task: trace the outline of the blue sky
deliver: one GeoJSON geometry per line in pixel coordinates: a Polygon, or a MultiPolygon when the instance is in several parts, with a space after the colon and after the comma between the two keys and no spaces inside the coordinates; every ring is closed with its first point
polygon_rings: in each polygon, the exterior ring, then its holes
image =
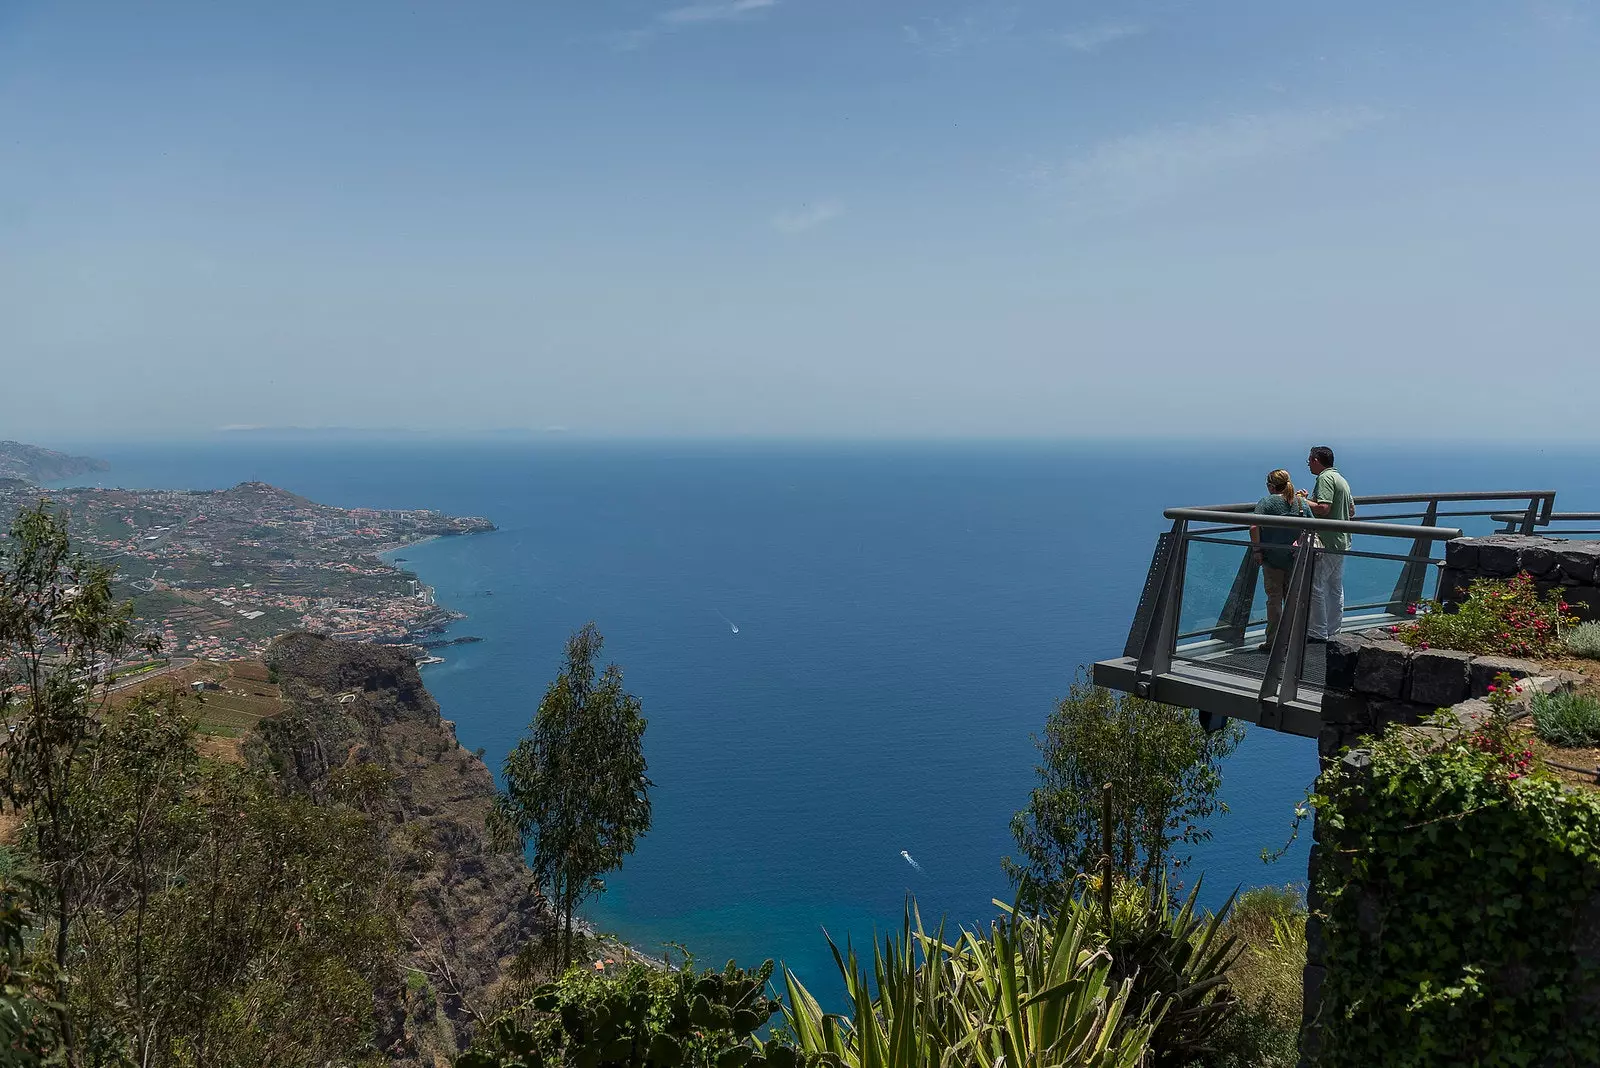
{"type": "Polygon", "coordinates": [[[735,0],[462,3],[0,3],[0,437],[73,438],[267,424],[472,429],[515,427],[607,435],[1022,436],[1275,434],[1593,439],[1600,312],[1600,7],[1582,3],[958,2],[735,0]]]}

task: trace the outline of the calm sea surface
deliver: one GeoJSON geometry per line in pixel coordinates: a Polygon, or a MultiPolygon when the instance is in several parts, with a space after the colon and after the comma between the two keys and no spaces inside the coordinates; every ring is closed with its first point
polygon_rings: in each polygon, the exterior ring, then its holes
{"type": "MultiPolygon", "coordinates": [[[[645,710],[656,825],[588,915],[646,948],[679,941],[710,962],[780,958],[823,991],[835,986],[823,932],[860,941],[897,923],[906,894],[915,894],[924,914],[971,922],[992,915],[991,898],[1010,894],[998,861],[1013,848],[1007,820],[1028,798],[1036,754],[1031,740],[1081,664],[1119,653],[1166,506],[1254,499],[1272,466],[1302,472],[1305,442],[1225,446],[1086,444],[1068,446],[307,443],[229,442],[202,445],[80,444],[114,466],[92,484],[205,489],[257,478],[336,506],[431,507],[492,518],[497,533],[436,541],[400,554],[447,605],[470,614],[452,633],[486,640],[445,650],[424,677],[468,747],[484,746],[495,768],[528,721],[572,630],[594,619],[645,710]]],[[[1253,730],[1225,769],[1224,796],[1231,809],[1195,858],[1213,902],[1237,886],[1303,880],[1305,842],[1272,866],[1257,855],[1284,842],[1295,806],[1316,773],[1314,742],[1253,730]]],[[[1565,510],[1600,510],[1600,472],[1590,450],[1368,447],[1345,447],[1339,464],[1359,494],[1434,489],[1558,488],[1565,510]]]]}

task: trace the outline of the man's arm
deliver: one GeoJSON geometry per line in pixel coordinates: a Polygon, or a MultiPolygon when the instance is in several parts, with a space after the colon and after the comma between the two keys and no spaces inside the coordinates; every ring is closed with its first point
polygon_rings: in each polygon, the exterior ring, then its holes
{"type": "Polygon", "coordinates": [[[1320,518],[1328,518],[1331,510],[1331,500],[1322,500],[1325,483],[1324,478],[1319,473],[1314,484],[1311,498],[1307,502],[1314,516],[1320,518]]]}

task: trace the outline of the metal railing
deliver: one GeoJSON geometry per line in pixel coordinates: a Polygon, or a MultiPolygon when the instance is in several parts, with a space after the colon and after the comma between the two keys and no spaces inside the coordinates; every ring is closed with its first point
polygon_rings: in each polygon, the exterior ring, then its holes
{"type": "MultiPolygon", "coordinates": [[[[1442,561],[1442,543],[1465,536],[1460,527],[1440,525],[1440,519],[1478,519],[1506,523],[1528,532],[1552,520],[1555,492],[1542,490],[1380,495],[1354,498],[1356,519],[1340,520],[1253,514],[1254,503],[1168,509],[1163,513],[1173,526],[1160,536],[1124,651],[1125,661],[1135,661],[1134,692],[1157,699],[1157,681],[1172,672],[1175,659],[1259,679],[1257,723],[1277,727],[1286,706],[1301,699],[1306,679],[1308,634],[1316,560],[1335,553],[1349,559],[1387,560],[1399,565],[1399,577],[1385,596],[1380,585],[1372,595],[1343,609],[1364,627],[1385,619],[1399,618],[1427,592],[1429,575],[1442,561]],[[1251,527],[1295,530],[1299,534],[1279,619],[1266,644],[1266,660],[1242,654],[1251,630],[1267,621],[1251,616],[1262,566],[1256,558],[1250,538],[1251,527]],[[1192,546],[1235,546],[1240,558],[1224,601],[1213,622],[1207,609],[1202,619],[1183,622],[1192,546]],[[1410,541],[1403,552],[1367,548],[1327,549],[1318,539],[1331,534],[1410,541]]],[[[1209,588],[1220,593],[1232,549],[1223,549],[1223,568],[1209,588]]],[[[1320,702],[1320,676],[1310,681],[1320,702]]]]}
{"type": "MultiPolygon", "coordinates": [[[[1546,512],[1538,521],[1537,526],[1544,527],[1575,522],[1600,523],[1600,512],[1546,512]]],[[[1500,533],[1535,533],[1522,522],[1522,516],[1515,513],[1497,513],[1490,517],[1493,521],[1503,523],[1500,533]]],[[[1563,526],[1555,526],[1544,532],[1552,536],[1591,535],[1600,534],[1600,527],[1578,528],[1563,526]]]]}

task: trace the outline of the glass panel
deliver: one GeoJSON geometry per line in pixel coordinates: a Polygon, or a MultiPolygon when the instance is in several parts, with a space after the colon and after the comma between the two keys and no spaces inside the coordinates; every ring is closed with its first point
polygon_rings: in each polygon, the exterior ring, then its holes
{"type": "MultiPolygon", "coordinates": [[[[1356,535],[1350,547],[1357,552],[1385,554],[1387,558],[1353,555],[1346,556],[1343,569],[1344,606],[1344,630],[1358,630],[1388,624],[1405,615],[1406,606],[1433,594],[1437,569],[1423,562],[1409,569],[1404,557],[1410,553],[1413,543],[1408,539],[1386,538],[1368,535],[1356,535]]],[[[1440,543],[1436,543],[1435,552],[1440,551],[1440,543]]]]}
{"type": "MultiPolygon", "coordinates": [[[[1259,578],[1255,584],[1257,588],[1246,592],[1247,604],[1232,604],[1228,620],[1224,620],[1241,566],[1249,556],[1248,542],[1242,538],[1232,544],[1191,540],[1188,546],[1179,629],[1180,635],[1216,629],[1230,622],[1237,624],[1240,613],[1252,619],[1264,611],[1264,603],[1259,590],[1259,578]]],[[[1196,637],[1180,638],[1179,645],[1209,639],[1208,633],[1196,637]]]]}

